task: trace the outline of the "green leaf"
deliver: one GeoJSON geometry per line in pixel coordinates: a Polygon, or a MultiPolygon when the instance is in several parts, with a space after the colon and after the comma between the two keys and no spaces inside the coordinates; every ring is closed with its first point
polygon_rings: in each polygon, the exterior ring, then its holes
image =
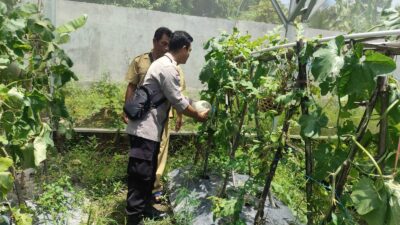
{"type": "Polygon", "coordinates": [[[339,84],[339,90],[340,96],[343,96],[355,93],[361,93],[371,89],[374,87],[374,83],[373,76],[370,70],[360,64],[358,59],[354,56],[346,57],[346,65],[344,66],[340,75],[339,84]]]}
{"type": "Polygon", "coordinates": [[[40,36],[42,40],[47,42],[51,42],[55,36],[54,36],[53,32],[52,32],[54,28],[50,21],[46,20],[41,20],[38,19],[34,20],[29,20],[28,26],[31,31],[32,32],[40,35],[40,36]]]}
{"type": "MultiPolygon", "coordinates": [[[[387,212],[388,208],[387,201],[388,196],[386,191],[382,190],[379,194],[382,199],[380,207],[365,215],[361,216],[364,220],[368,221],[368,224],[371,225],[385,225],[388,223],[384,222],[387,217],[387,212]]],[[[396,218],[396,222],[398,221],[396,218]]]]}
{"type": "Polygon", "coordinates": [[[12,159],[3,157],[0,157],[0,172],[4,172],[4,171],[8,170],[8,169],[12,164],[13,166],[13,162],[12,159]]]}
{"type": "Polygon", "coordinates": [[[10,20],[5,21],[4,25],[5,29],[11,32],[15,32],[16,31],[24,28],[26,24],[26,20],[24,19],[15,19],[17,20],[12,19],[10,20]]]}
{"type": "Polygon", "coordinates": [[[311,65],[311,71],[314,77],[318,81],[324,81],[328,77],[332,75],[334,76],[338,74],[343,66],[344,62],[343,58],[340,54],[340,50],[343,44],[342,38],[338,38],[329,42],[327,47],[318,49],[313,55],[314,59],[311,65]]]}
{"type": "Polygon", "coordinates": [[[347,157],[347,153],[344,151],[340,149],[335,148],[335,145],[330,144],[326,143],[319,143],[317,147],[315,148],[313,152],[315,161],[315,167],[313,177],[317,180],[321,181],[326,179],[329,175],[331,173],[336,171],[338,167],[342,164],[347,157]]]}
{"type": "Polygon", "coordinates": [[[21,6],[17,8],[16,12],[22,16],[27,17],[33,14],[39,13],[38,12],[38,8],[36,4],[28,3],[24,4],[21,5],[21,6]]]}
{"type": "Polygon", "coordinates": [[[6,137],[2,135],[0,135],[0,144],[5,145],[9,144],[8,143],[8,141],[6,137]]]}
{"type": "Polygon", "coordinates": [[[8,57],[6,56],[0,56],[0,69],[6,69],[10,63],[10,61],[8,57]]]}
{"type": "Polygon", "coordinates": [[[314,47],[313,43],[309,42],[307,42],[305,48],[302,49],[300,53],[300,59],[302,64],[304,64],[308,62],[308,60],[312,55],[314,51],[314,47]]]}
{"type": "Polygon", "coordinates": [[[336,54],[338,55],[342,54],[340,52],[342,48],[345,44],[345,40],[344,36],[340,35],[341,36],[337,36],[334,40],[334,44],[335,43],[333,46],[333,42],[328,42],[328,45],[332,45],[331,46],[332,49],[336,49],[336,54]]]}
{"type": "Polygon", "coordinates": [[[19,209],[17,210],[13,210],[13,216],[15,217],[16,223],[18,225],[32,225],[32,218],[30,214],[25,213],[21,213],[19,209]]]}
{"type": "Polygon", "coordinates": [[[70,41],[70,34],[66,33],[61,33],[63,34],[56,35],[56,41],[58,44],[62,44],[67,43],[70,41]]]}
{"type": "Polygon", "coordinates": [[[6,102],[7,104],[16,109],[20,109],[24,104],[24,96],[23,92],[19,91],[17,88],[13,87],[13,88],[9,90],[7,94],[8,94],[8,98],[6,102]]]}
{"type": "Polygon", "coordinates": [[[34,148],[32,143],[28,143],[21,149],[22,157],[22,164],[23,168],[33,168],[36,166],[35,163],[34,148]]]}
{"type": "Polygon", "coordinates": [[[13,178],[10,172],[0,172],[0,186],[1,198],[2,200],[11,189],[12,189],[13,185],[13,178]]]}
{"type": "Polygon", "coordinates": [[[388,207],[389,211],[389,215],[387,219],[386,224],[391,225],[397,225],[399,221],[400,215],[400,185],[396,182],[392,180],[385,182],[387,189],[388,187],[389,199],[389,205],[388,207]]]}
{"type": "Polygon", "coordinates": [[[379,75],[386,74],[392,72],[396,67],[394,61],[390,58],[379,53],[371,51],[367,51],[365,55],[365,59],[359,58],[355,55],[348,55],[345,59],[345,64],[340,75],[339,91],[342,97],[343,96],[351,94],[356,94],[348,98],[351,105],[355,101],[365,100],[369,95],[371,91],[375,86],[375,77],[379,75]]]}
{"type": "Polygon", "coordinates": [[[328,77],[322,82],[320,82],[319,86],[321,90],[321,95],[325,96],[326,95],[330,92],[332,91],[332,90],[335,86],[335,84],[333,82],[334,79],[332,77],[328,77]]]}
{"type": "Polygon", "coordinates": [[[47,144],[45,138],[41,137],[36,137],[33,144],[34,146],[34,151],[35,165],[38,166],[39,166],[40,163],[46,159],[47,148],[47,144]]]}
{"type": "Polygon", "coordinates": [[[381,187],[379,188],[376,187],[371,179],[364,177],[355,185],[354,184],[352,195],[351,193],[351,198],[358,214],[370,224],[373,225],[383,225],[386,217],[387,201],[387,193],[385,189],[381,187]]]}
{"type": "Polygon", "coordinates": [[[78,78],[76,76],[67,66],[63,65],[58,65],[51,68],[53,72],[54,81],[54,85],[57,87],[61,87],[73,79],[74,80],[78,80],[78,78]]]}
{"type": "Polygon", "coordinates": [[[373,183],[374,182],[369,179],[364,177],[353,187],[353,191],[351,195],[351,198],[353,201],[357,210],[357,214],[364,215],[372,211],[380,206],[380,203],[377,190],[375,188],[373,183]]]}
{"type": "Polygon", "coordinates": [[[286,105],[294,101],[296,101],[297,97],[295,93],[294,92],[290,92],[284,95],[280,95],[274,100],[278,103],[281,104],[286,105]]]}
{"type": "Polygon", "coordinates": [[[5,15],[7,12],[7,7],[5,3],[1,2],[0,3],[0,13],[1,15],[5,15]]]}
{"type": "Polygon", "coordinates": [[[11,223],[9,218],[7,217],[9,216],[4,215],[0,215],[0,225],[10,225],[11,223]]]}
{"type": "Polygon", "coordinates": [[[14,113],[10,111],[5,111],[2,116],[0,122],[1,120],[2,126],[2,128],[6,130],[8,132],[12,132],[12,128],[14,123],[16,122],[16,117],[14,113]]]}
{"type": "Polygon", "coordinates": [[[299,123],[301,127],[301,135],[306,137],[310,137],[319,136],[320,132],[321,132],[321,128],[326,126],[328,122],[328,119],[324,112],[321,111],[321,109],[317,109],[309,114],[310,115],[302,115],[299,120],[299,123]]]}
{"type": "Polygon", "coordinates": [[[278,133],[274,132],[272,132],[270,136],[270,138],[273,143],[277,143],[279,140],[280,135],[278,133]]]}
{"type": "Polygon", "coordinates": [[[364,47],[362,43],[356,43],[354,47],[354,54],[358,59],[362,58],[363,54],[364,47]]]}
{"type": "Polygon", "coordinates": [[[86,22],[88,17],[85,13],[84,15],[81,16],[60,26],[56,28],[56,32],[60,34],[63,33],[70,33],[76,30],[85,25],[86,22]]]}
{"type": "Polygon", "coordinates": [[[389,9],[384,9],[382,12],[382,16],[381,20],[383,21],[383,24],[387,30],[391,30],[398,29],[400,28],[400,16],[399,11],[394,8],[387,8],[389,9]]]}
{"type": "Polygon", "coordinates": [[[39,112],[47,106],[50,102],[51,101],[50,96],[46,95],[46,94],[41,92],[36,89],[34,89],[30,94],[29,92],[28,98],[30,99],[31,103],[31,107],[33,111],[33,112],[37,113],[39,112]]]}
{"type": "Polygon", "coordinates": [[[375,52],[368,50],[370,51],[366,51],[365,56],[366,57],[364,63],[374,74],[375,76],[378,75],[387,74],[394,71],[396,68],[396,64],[393,59],[380,53],[375,52]]]}
{"type": "Polygon", "coordinates": [[[244,88],[245,86],[246,91],[248,96],[257,96],[259,93],[258,89],[254,88],[253,83],[249,81],[244,81],[240,82],[240,86],[241,84],[244,88]]]}

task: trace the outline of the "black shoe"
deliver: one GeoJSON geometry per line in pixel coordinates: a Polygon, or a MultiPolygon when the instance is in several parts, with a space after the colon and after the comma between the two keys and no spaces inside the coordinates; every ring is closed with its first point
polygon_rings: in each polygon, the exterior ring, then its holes
{"type": "Polygon", "coordinates": [[[162,203],[162,199],[164,198],[163,194],[164,195],[162,191],[158,191],[152,194],[153,199],[152,197],[152,199],[155,204],[160,204],[162,203]]]}
{"type": "Polygon", "coordinates": [[[144,224],[141,217],[134,215],[128,215],[127,218],[127,225],[144,225],[144,224]]]}
{"type": "Polygon", "coordinates": [[[151,206],[152,207],[147,207],[144,211],[144,216],[150,219],[156,220],[160,220],[165,218],[169,215],[165,212],[163,212],[158,210],[151,206]]]}

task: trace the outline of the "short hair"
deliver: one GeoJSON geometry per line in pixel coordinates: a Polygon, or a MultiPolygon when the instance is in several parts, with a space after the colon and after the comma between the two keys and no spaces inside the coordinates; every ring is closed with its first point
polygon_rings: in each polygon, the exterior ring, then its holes
{"type": "Polygon", "coordinates": [[[171,38],[172,34],[172,31],[169,29],[165,27],[160,27],[155,31],[153,39],[157,41],[161,40],[164,34],[170,38],[171,38]]]}
{"type": "Polygon", "coordinates": [[[172,36],[169,43],[169,50],[173,52],[178,50],[185,46],[189,47],[193,41],[193,39],[191,35],[184,31],[175,31],[172,35],[172,36]]]}

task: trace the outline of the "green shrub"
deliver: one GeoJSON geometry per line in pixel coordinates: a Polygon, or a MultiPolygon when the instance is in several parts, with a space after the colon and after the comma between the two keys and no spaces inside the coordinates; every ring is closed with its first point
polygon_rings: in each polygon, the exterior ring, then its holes
{"type": "Polygon", "coordinates": [[[60,222],[62,225],[62,221],[66,219],[67,212],[73,208],[77,205],[81,198],[81,194],[77,193],[71,184],[69,176],[62,176],[54,182],[50,183],[45,183],[42,187],[42,194],[38,198],[36,202],[38,205],[38,213],[50,214],[52,221],[57,221],[57,225],[60,222]]]}
{"type": "Polygon", "coordinates": [[[91,84],[87,87],[81,84],[75,83],[67,86],[64,91],[66,96],[66,105],[75,123],[75,127],[90,127],[113,128],[123,128],[124,124],[121,117],[126,87],[125,85],[111,82],[110,75],[105,74],[100,81],[97,81],[91,84]]]}
{"type": "Polygon", "coordinates": [[[51,158],[52,162],[50,164],[49,172],[50,177],[57,177],[61,174],[65,174],[71,177],[71,180],[76,184],[84,188],[89,195],[96,198],[113,193],[119,192],[124,187],[124,177],[126,176],[127,156],[125,153],[116,153],[113,148],[99,145],[95,137],[90,138],[67,146],[68,151],[64,154],[58,154],[51,158]]]}

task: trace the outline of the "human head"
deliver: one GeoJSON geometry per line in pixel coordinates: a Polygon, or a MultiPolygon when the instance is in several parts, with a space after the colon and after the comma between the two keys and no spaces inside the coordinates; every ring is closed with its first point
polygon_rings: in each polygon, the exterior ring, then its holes
{"type": "Polygon", "coordinates": [[[189,56],[192,49],[191,46],[192,41],[193,43],[193,38],[187,32],[183,31],[175,31],[172,35],[172,36],[169,43],[169,52],[174,55],[175,59],[178,63],[179,64],[185,64],[189,56]]]}
{"type": "Polygon", "coordinates": [[[173,32],[169,29],[165,27],[160,27],[155,31],[153,39],[153,56],[156,58],[158,58],[165,54],[168,50],[169,43],[172,33],[173,32]]]}

